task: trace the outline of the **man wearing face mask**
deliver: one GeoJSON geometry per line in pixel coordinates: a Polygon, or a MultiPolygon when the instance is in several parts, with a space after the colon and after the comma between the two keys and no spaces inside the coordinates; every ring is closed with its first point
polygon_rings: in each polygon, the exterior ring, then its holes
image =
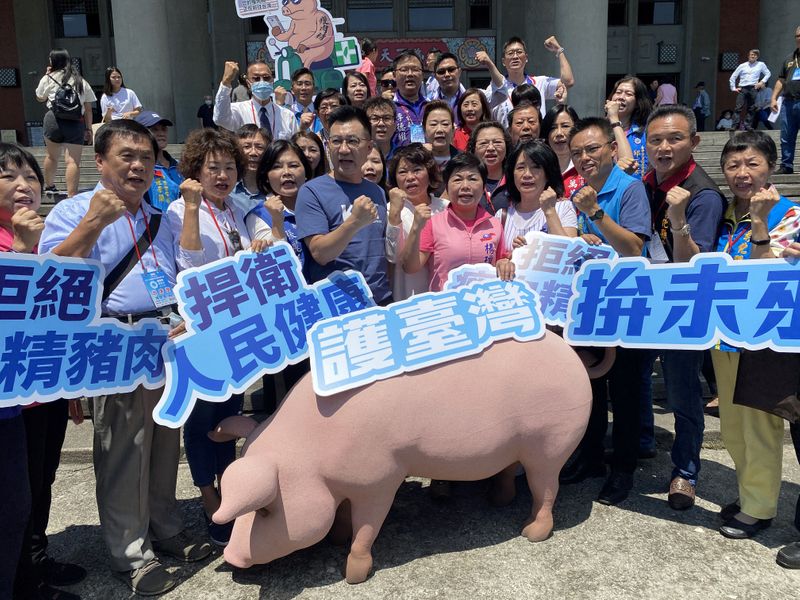
{"type": "Polygon", "coordinates": [[[197,109],[198,127],[201,128],[217,128],[217,126],[214,122],[213,117],[213,97],[208,95],[204,97],[204,103],[197,109]]]}
{"type": "Polygon", "coordinates": [[[215,123],[219,126],[234,132],[245,124],[254,124],[270,132],[273,140],[290,138],[299,128],[293,113],[272,101],[274,76],[269,66],[261,60],[248,64],[246,80],[253,97],[247,101],[231,103],[230,98],[231,87],[239,70],[238,64],[233,61],[226,61],[223,76],[216,96],[213,114],[215,123]]]}

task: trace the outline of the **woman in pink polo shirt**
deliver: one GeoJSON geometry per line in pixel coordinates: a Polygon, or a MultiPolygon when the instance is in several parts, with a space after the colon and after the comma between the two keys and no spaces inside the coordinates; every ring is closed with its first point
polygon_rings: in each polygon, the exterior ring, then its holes
{"type": "Polygon", "coordinates": [[[450,159],[443,174],[450,203],[447,209],[431,217],[431,207],[426,204],[416,206],[413,222],[399,261],[407,273],[415,273],[421,270],[430,258],[430,291],[442,291],[449,271],[465,264],[487,263],[496,266],[498,277],[504,280],[514,279],[514,266],[504,245],[502,227],[499,220],[489,214],[479,203],[483,195],[486,178],[486,168],[474,154],[464,153],[450,159]]]}

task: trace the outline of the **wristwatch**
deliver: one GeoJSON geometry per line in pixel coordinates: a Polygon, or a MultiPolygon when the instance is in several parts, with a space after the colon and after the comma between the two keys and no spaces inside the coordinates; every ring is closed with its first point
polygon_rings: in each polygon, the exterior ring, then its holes
{"type": "Polygon", "coordinates": [[[622,127],[622,125],[621,121],[613,121],[615,122],[611,122],[610,125],[612,129],[616,127],[622,127]]]}
{"type": "Polygon", "coordinates": [[[688,222],[681,227],[676,229],[671,227],[670,224],[670,229],[673,235],[679,235],[684,237],[688,237],[691,232],[691,227],[688,222]]]}
{"type": "Polygon", "coordinates": [[[594,214],[588,217],[590,221],[594,222],[597,221],[601,220],[605,215],[605,213],[603,209],[598,209],[594,214]]]}

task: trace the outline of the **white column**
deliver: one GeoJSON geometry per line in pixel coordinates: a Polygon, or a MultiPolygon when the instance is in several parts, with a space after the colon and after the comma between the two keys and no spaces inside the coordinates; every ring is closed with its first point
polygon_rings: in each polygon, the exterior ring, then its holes
{"type": "Polygon", "coordinates": [[[114,41],[117,65],[123,73],[125,84],[136,92],[145,110],[151,110],[174,121],[175,118],[172,75],[166,3],[161,0],[111,0],[114,30],[114,41]]]}
{"type": "Polygon", "coordinates": [[[794,37],[794,32],[800,24],[800,13],[798,9],[797,0],[773,0],[762,3],[759,18],[759,40],[760,60],[766,63],[772,74],[768,86],[773,87],[779,73],[783,59],[796,49],[794,37]]]}
{"type": "Polygon", "coordinates": [[[603,115],[605,96],[607,65],[607,35],[608,3],[604,1],[586,2],[582,0],[558,0],[555,4],[555,27],[553,32],[566,51],[575,79],[575,85],[569,90],[568,103],[573,106],[581,117],[603,115]]]}

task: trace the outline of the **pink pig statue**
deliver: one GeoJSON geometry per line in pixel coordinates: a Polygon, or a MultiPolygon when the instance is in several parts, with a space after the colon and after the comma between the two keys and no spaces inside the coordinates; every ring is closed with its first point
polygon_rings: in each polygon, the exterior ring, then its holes
{"type": "Polygon", "coordinates": [[[548,331],[542,339],[523,343],[511,340],[495,343],[480,354],[384,380],[328,397],[315,396],[310,374],[300,381],[271,418],[253,430],[240,416],[232,419],[227,430],[248,437],[242,457],[229,466],[222,478],[222,504],[212,519],[219,524],[237,519],[223,557],[236,568],[266,563],[321,541],[332,528],[338,507],[349,500],[352,541],[344,574],[350,584],[366,580],[372,567],[371,549],[399,487],[407,475],[454,481],[480,480],[503,472],[513,498],[513,470],[506,467],[522,463],[533,498],[532,512],[521,533],[531,541],[546,540],[553,528],[552,508],[557,495],[559,472],[581,439],[588,421],[592,398],[588,373],[575,351],[556,335],[548,331]]]}

